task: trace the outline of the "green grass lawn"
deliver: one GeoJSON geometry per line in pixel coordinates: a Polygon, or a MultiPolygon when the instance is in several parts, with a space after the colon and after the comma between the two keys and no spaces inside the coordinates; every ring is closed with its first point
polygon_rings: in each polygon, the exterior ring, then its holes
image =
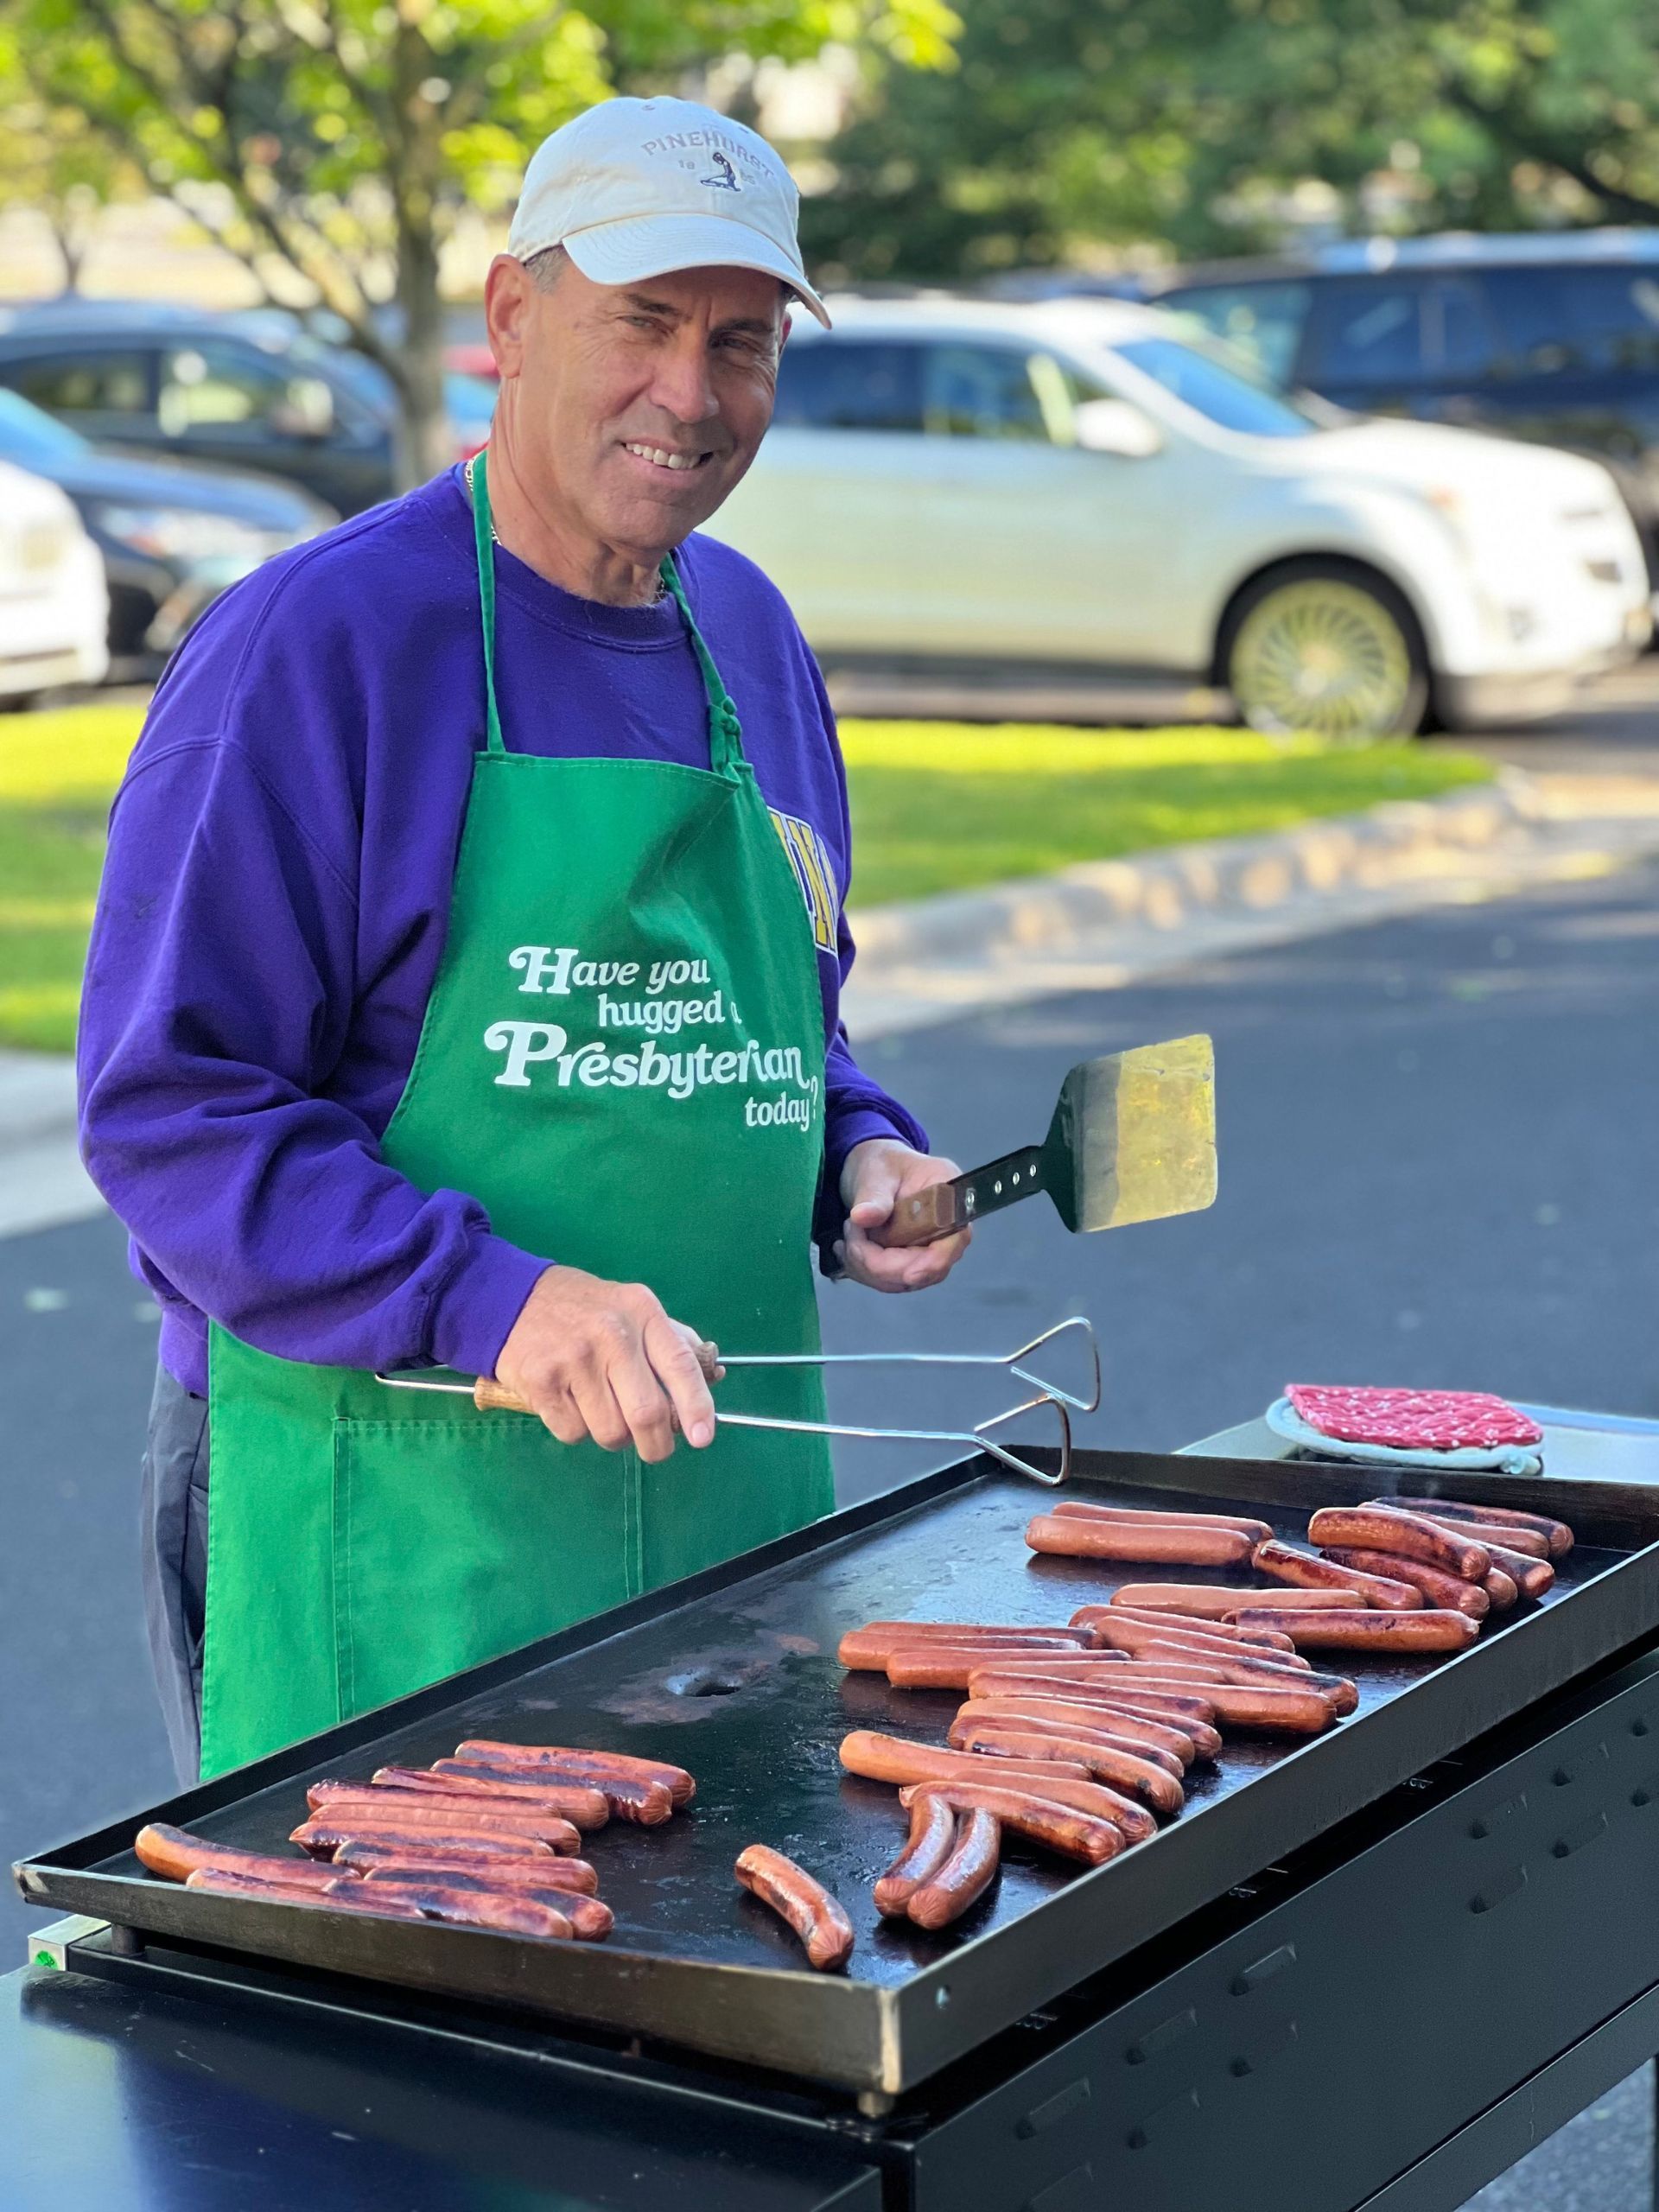
{"type": "MultiPolygon", "coordinates": [[[[1489,765],[1470,756],[1396,744],[1332,751],[1309,739],[1278,743],[1249,733],[1207,728],[1124,731],[849,721],[842,725],[855,832],[855,903],[868,905],[1049,871],[1066,864],[1199,838],[1264,831],[1314,817],[1356,811],[1383,799],[1429,796],[1489,777],[1489,765]]],[[[71,1049],[86,942],[101,861],[106,809],[143,716],[138,705],[113,704],[0,716],[0,1045],[57,1051],[71,1049]]]]}
{"type": "Polygon", "coordinates": [[[1491,778],[1490,763],[1452,751],[1395,743],[1333,750],[1312,739],[1274,741],[1251,732],[1204,727],[1135,731],[852,721],[842,725],[855,830],[855,907],[1050,872],[1075,861],[1112,857],[1187,841],[1272,831],[1312,817],[1356,812],[1384,800],[1430,797],[1491,778]]]}

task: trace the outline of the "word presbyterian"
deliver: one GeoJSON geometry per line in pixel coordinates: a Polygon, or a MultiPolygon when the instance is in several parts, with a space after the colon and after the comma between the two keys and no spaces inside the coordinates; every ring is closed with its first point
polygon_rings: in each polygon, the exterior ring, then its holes
{"type": "Polygon", "coordinates": [[[752,1039],[735,1050],[714,1050],[704,1043],[691,1050],[667,1052],[648,1039],[639,1050],[612,1053],[603,1044],[593,1041],[570,1051],[566,1030],[556,1024],[498,1020],[486,1030],[483,1041],[487,1052],[505,1054],[504,1068],[493,1079],[498,1087],[531,1088],[531,1067],[550,1063],[559,1089],[572,1086],[664,1089],[671,1099],[683,1100],[702,1087],[791,1085],[815,1103],[820,1087],[818,1077],[806,1074],[799,1046],[763,1046],[752,1039]]]}

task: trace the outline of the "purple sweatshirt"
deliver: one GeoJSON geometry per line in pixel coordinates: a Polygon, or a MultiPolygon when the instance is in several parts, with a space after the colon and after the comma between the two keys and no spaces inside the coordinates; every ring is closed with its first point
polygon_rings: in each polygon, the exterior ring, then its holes
{"type": "MultiPolygon", "coordinates": [[[[162,1361],[189,1390],[207,1391],[207,1316],[258,1348],[293,1359],[373,1370],[428,1361],[487,1374],[538,1272],[558,1254],[529,1254],[495,1235],[481,1206],[454,1191],[425,1195],[382,1160],[378,1142],[406,1081],[439,961],[474,756],[483,738],[483,675],[471,512],[457,470],[269,563],[218,601],[166,671],[117,798],[86,972],[79,1044],[82,1152],[93,1180],[131,1233],[133,1267],[162,1305],[162,1361]]],[[[797,822],[796,851],[823,854],[835,912],[817,898],[826,1051],[826,1160],[815,1231],[822,1245],[840,1234],[839,1169],[852,1145],[876,1135],[926,1146],[921,1129],[852,1059],[837,1009],[854,948],[839,910],[849,886],[849,836],[845,785],[830,710],[817,668],[782,597],[749,561],[715,540],[693,536],[679,555],[691,606],[741,713],[746,749],[769,805],[797,822]]],[[[705,696],[674,602],[625,609],[577,599],[498,548],[497,685],[508,747],[551,757],[646,757],[708,766],[705,696]]]]}

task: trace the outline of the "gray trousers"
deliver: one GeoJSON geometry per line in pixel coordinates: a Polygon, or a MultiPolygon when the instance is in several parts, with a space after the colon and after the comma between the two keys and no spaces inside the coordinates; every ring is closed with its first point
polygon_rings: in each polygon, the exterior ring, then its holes
{"type": "Polygon", "coordinates": [[[149,1417],[142,1485],[142,1567],[147,1632],[167,1732],[181,1785],[193,1786],[200,1777],[201,1660],[206,1598],[209,1450],[207,1402],[188,1392],[165,1368],[158,1366],[149,1417]]]}

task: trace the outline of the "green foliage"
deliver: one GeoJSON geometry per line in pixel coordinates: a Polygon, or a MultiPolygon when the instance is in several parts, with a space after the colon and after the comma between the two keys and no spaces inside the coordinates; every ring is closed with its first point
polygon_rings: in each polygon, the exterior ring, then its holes
{"type": "Polygon", "coordinates": [[[1283,229],[1281,192],[1310,177],[1336,188],[1351,228],[1524,227],[1542,224],[1659,220],[1659,22],[1649,0],[957,0],[964,24],[950,76],[872,75],[861,111],[828,151],[837,181],[807,204],[808,246],[830,279],[973,277],[1014,266],[1066,262],[1127,242],[1152,241],[1185,257],[1272,244],[1283,229]],[[1382,171],[1391,188],[1381,218],[1359,188],[1382,171]]]}

